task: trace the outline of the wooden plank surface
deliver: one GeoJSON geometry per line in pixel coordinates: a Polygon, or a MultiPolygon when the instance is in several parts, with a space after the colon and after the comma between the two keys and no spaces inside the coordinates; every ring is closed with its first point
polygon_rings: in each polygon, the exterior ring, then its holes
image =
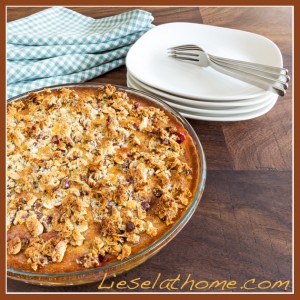
{"type": "MultiPolygon", "coordinates": [[[[292,86],[285,97],[279,100],[274,108],[267,114],[256,119],[242,122],[209,122],[189,120],[199,137],[205,150],[208,165],[207,182],[205,191],[199,207],[185,228],[158,254],[140,266],[118,277],[118,281],[141,277],[145,280],[154,280],[159,272],[165,279],[176,277],[179,273],[183,279],[190,273],[195,280],[235,280],[241,284],[246,280],[254,278],[258,281],[269,280],[273,282],[279,280],[292,280],[292,102],[292,86]]],[[[289,68],[292,75],[292,9],[287,7],[223,7],[147,7],[143,9],[153,12],[155,19],[154,24],[159,24],[177,21],[193,22],[251,31],[265,36],[273,40],[281,49],[285,66],[289,68]]],[[[97,283],[75,287],[46,287],[34,286],[8,279],[8,292],[97,292],[97,283]]],[[[73,8],[79,12],[92,17],[98,18],[116,14],[131,9],[127,7],[117,8],[87,8],[73,8]]],[[[91,81],[126,85],[126,67],[121,67],[91,81]]],[[[11,21],[32,14],[42,8],[8,8],[7,19],[11,21]]],[[[283,291],[283,288],[276,288],[267,292],[283,291]]],[[[292,288],[292,283],[288,287],[289,292],[292,288]]],[[[113,281],[108,279],[107,284],[113,281]]],[[[154,291],[160,291],[157,287],[154,291]]]]}

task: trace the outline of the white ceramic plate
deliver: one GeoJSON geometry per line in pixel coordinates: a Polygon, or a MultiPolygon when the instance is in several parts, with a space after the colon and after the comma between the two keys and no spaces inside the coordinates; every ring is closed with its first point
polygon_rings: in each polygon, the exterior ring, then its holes
{"type": "Polygon", "coordinates": [[[213,121],[242,121],[256,118],[265,114],[271,110],[276,103],[278,97],[274,94],[274,99],[270,104],[265,107],[253,112],[234,116],[225,116],[227,117],[221,116],[223,117],[217,116],[204,116],[191,113],[188,113],[178,110],[181,114],[182,115],[186,118],[198,120],[213,121]]]}
{"type": "Polygon", "coordinates": [[[183,97],[178,97],[169,93],[167,93],[149,86],[145,84],[137,79],[128,71],[127,74],[127,78],[132,82],[137,85],[141,88],[168,100],[182,105],[187,105],[190,107],[197,107],[205,109],[226,109],[235,107],[239,107],[252,105],[264,103],[268,99],[269,99],[272,94],[268,92],[265,95],[249,99],[238,100],[230,101],[208,101],[188,99],[183,97]]]}
{"type": "Polygon", "coordinates": [[[167,56],[167,48],[182,44],[197,44],[210,53],[220,56],[248,61],[281,67],[282,65],[282,58],[281,53],[277,46],[270,40],[262,36],[253,33],[220,27],[190,23],[169,23],[154,27],[139,39],[131,48],[128,53],[126,60],[126,65],[130,73],[136,78],[148,85],[163,91],[188,98],[224,101],[225,100],[236,100],[247,99],[264,95],[266,91],[225,75],[210,68],[202,68],[195,64],[187,63],[178,61],[167,56]]]}
{"type": "MultiPolygon", "coordinates": [[[[256,111],[267,106],[274,101],[274,95],[270,95],[269,99],[262,103],[258,105],[256,105],[245,107],[236,108],[219,110],[215,110],[203,109],[195,108],[187,106],[179,105],[168,100],[168,99],[164,98],[152,93],[155,97],[156,96],[167,103],[169,105],[183,113],[190,113],[208,117],[217,117],[215,116],[222,117],[229,117],[238,116],[242,114],[248,114],[256,111]]],[[[130,78],[127,78],[127,83],[128,87],[129,87],[149,93],[147,90],[140,87],[131,81],[130,78]]]]}
{"type": "MultiPolygon", "coordinates": [[[[153,95],[158,97],[163,100],[169,105],[181,111],[183,111],[189,113],[189,112],[197,114],[204,116],[231,116],[243,114],[252,112],[267,106],[269,104],[274,101],[274,95],[270,94],[268,98],[263,102],[259,104],[243,107],[228,108],[218,109],[220,110],[214,109],[215,110],[208,109],[204,109],[187,106],[185,106],[174,103],[167,98],[165,98],[150,92],[153,95]]],[[[127,77],[127,85],[132,88],[146,92],[150,93],[149,92],[148,90],[143,88],[134,82],[132,81],[130,77],[127,77]]]]}

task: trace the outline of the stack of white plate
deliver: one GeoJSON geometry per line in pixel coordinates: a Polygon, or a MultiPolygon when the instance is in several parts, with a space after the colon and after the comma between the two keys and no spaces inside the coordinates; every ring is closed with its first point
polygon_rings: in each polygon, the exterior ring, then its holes
{"type": "Polygon", "coordinates": [[[223,57],[282,67],[282,55],[277,46],[270,40],[262,36],[252,33],[231,29],[192,23],[170,23],[155,27],[140,38],[131,48],[126,58],[127,74],[127,86],[150,93],[160,98],[179,111],[183,116],[193,119],[216,121],[234,121],[251,119],[262,115],[269,111],[276,103],[278,96],[218,72],[209,67],[203,68],[194,63],[189,63],[176,60],[167,56],[167,48],[184,44],[197,44],[209,53],[223,57]]]}

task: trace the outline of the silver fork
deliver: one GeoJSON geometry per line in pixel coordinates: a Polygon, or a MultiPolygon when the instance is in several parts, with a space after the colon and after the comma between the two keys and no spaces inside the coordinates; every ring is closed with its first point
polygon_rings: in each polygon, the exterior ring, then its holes
{"type": "MultiPolygon", "coordinates": [[[[279,73],[285,75],[289,78],[288,73],[288,69],[266,65],[249,62],[238,60],[230,59],[213,55],[207,53],[209,56],[211,58],[222,61],[239,65],[242,65],[246,67],[255,69],[260,70],[264,70],[268,72],[272,72],[279,73]]],[[[195,50],[195,51],[199,50],[205,52],[202,48],[196,45],[188,44],[187,45],[183,45],[170,48],[168,50],[173,51],[171,50],[178,51],[195,50]]]]}
{"type": "Polygon", "coordinates": [[[195,63],[196,62],[202,67],[211,67],[218,71],[235,78],[277,94],[281,96],[284,96],[288,87],[289,78],[287,69],[270,66],[259,64],[236,60],[219,57],[206,53],[203,49],[196,45],[183,45],[174,47],[168,49],[169,56],[181,60],[195,63]]]}

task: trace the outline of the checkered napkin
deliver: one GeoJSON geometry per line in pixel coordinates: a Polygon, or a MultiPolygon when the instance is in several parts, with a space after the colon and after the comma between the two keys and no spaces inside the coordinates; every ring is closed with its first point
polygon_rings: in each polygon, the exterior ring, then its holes
{"type": "Polygon", "coordinates": [[[152,15],[148,12],[140,10],[136,10],[110,17],[99,19],[90,18],[63,7],[52,7],[30,16],[7,24],[7,98],[35,89],[51,85],[80,82],[86,81],[105,73],[124,64],[126,55],[132,44],[147,31],[153,27],[152,23],[153,19],[152,15]]]}

